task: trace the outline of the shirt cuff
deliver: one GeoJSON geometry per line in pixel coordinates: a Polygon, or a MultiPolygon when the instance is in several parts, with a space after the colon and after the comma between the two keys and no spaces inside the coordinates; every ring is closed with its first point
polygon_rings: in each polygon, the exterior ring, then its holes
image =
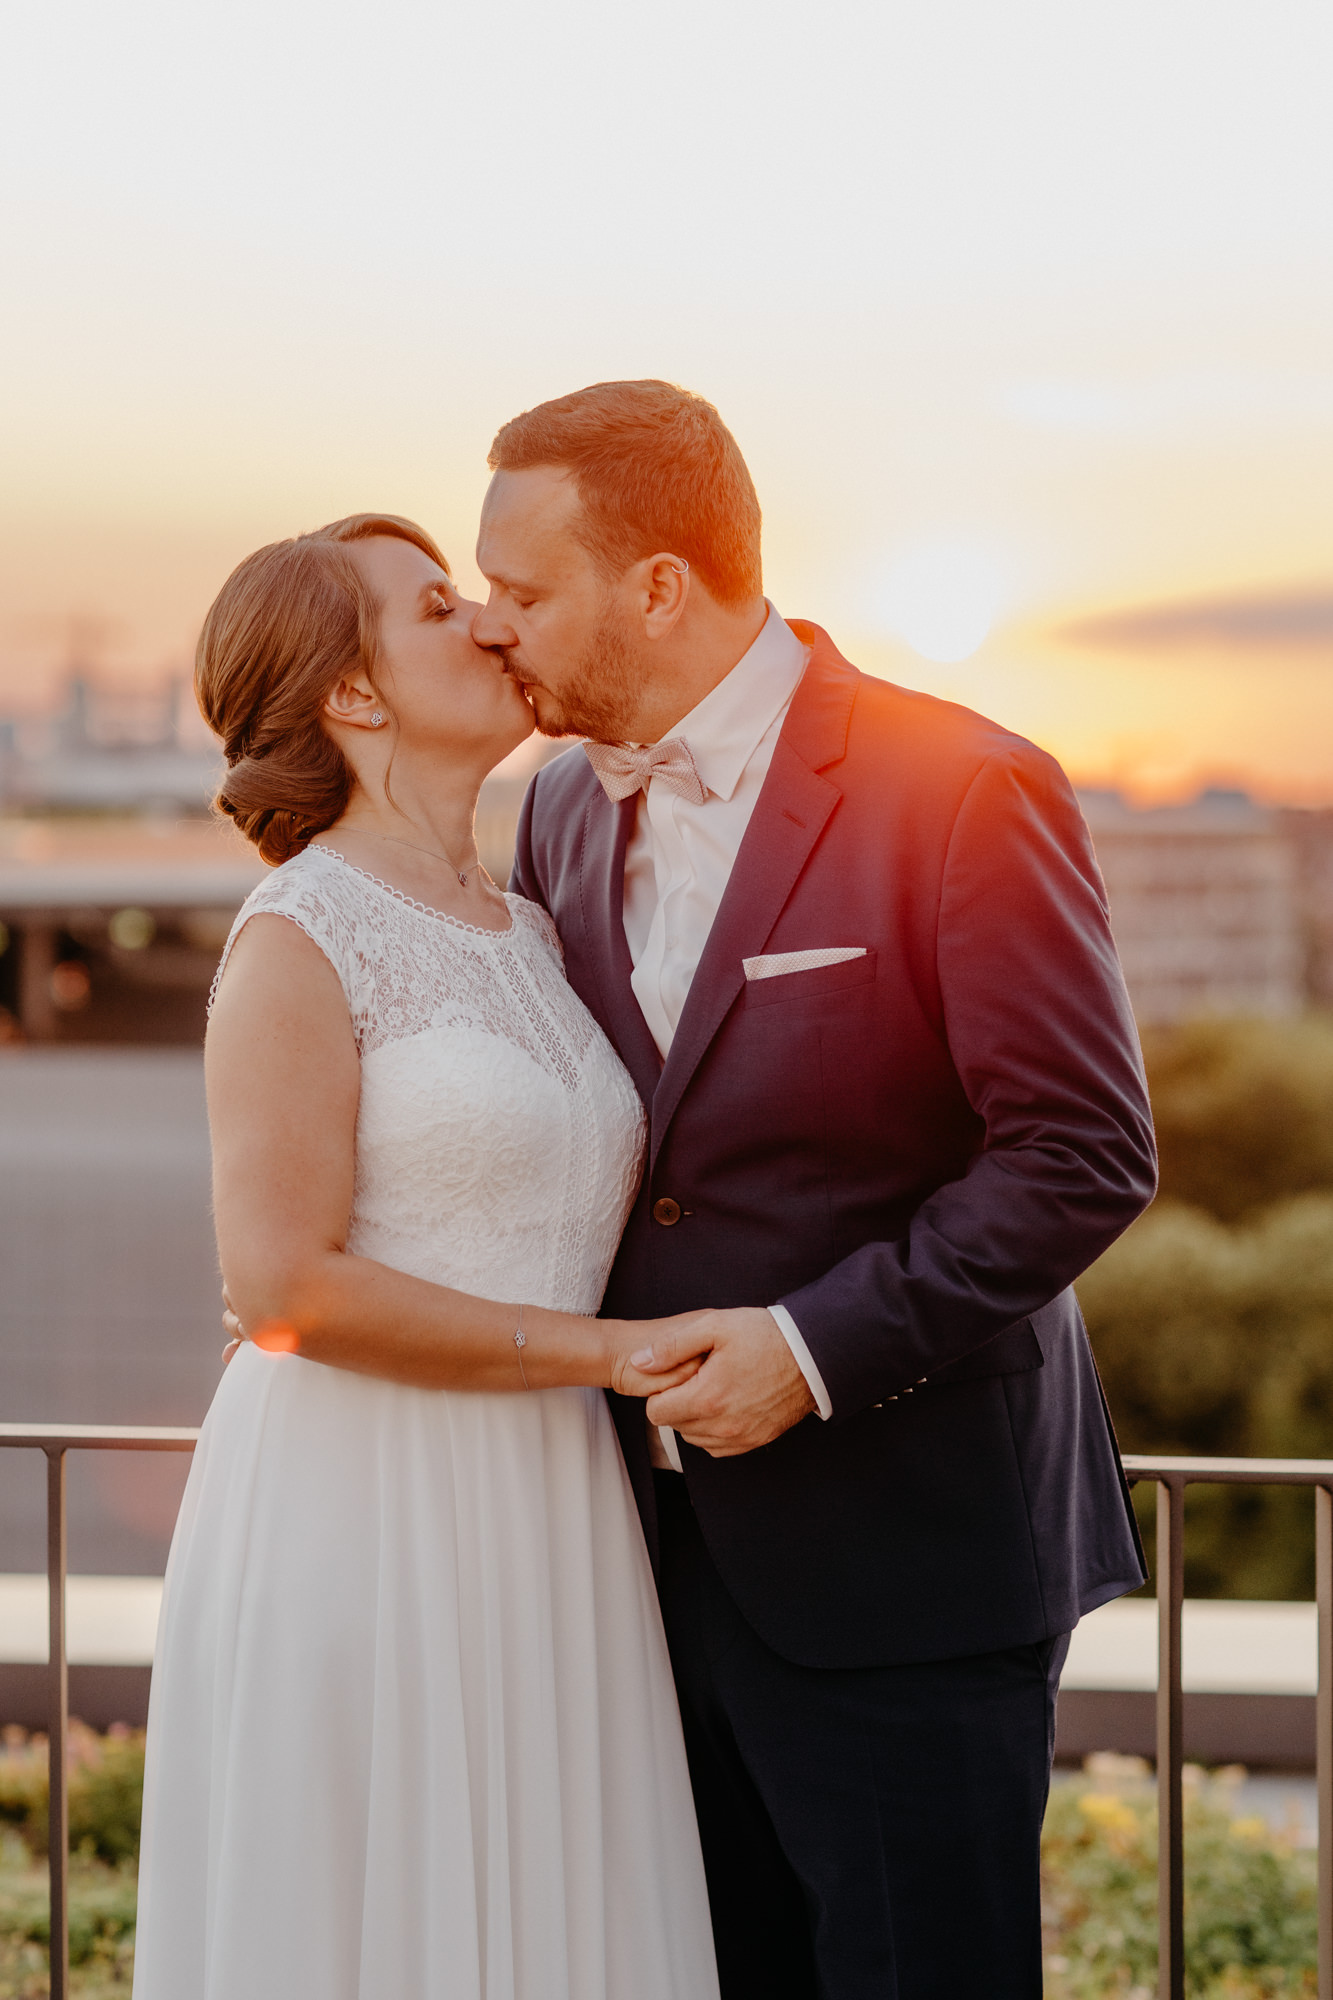
{"type": "Polygon", "coordinates": [[[671,1470],[677,1473],[683,1473],[678,1441],[675,1431],[671,1428],[655,1426],[645,1417],[649,1441],[649,1458],[654,1470],[671,1470]]]}
{"type": "Polygon", "coordinates": [[[832,1415],[832,1403],[822,1377],[806,1342],[788,1310],[780,1304],[770,1305],[768,1310],[783,1336],[814,1398],[819,1416],[826,1422],[832,1415]]]}

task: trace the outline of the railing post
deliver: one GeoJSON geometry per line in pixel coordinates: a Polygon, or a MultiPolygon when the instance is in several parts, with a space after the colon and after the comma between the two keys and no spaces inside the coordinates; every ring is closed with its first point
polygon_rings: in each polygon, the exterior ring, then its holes
{"type": "Polygon", "coordinates": [[[1318,1637],[1318,1676],[1316,1704],[1318,1845],[1318,2000],[1333,2000],[1333,1491],[1321,1484],[1316,1487],[1316,1566],[1318,1637]]]}
{"type": "Polygon", "coordinates": [[[1184,2000],[1183,1845],[1183,1714],[1181,1636],[1183,1591],[1184,1480],[1176,1478],[1157,1481],[1156,1568],[1159,1644],[1156,1733],[1159,1860],[1158,1865],[1159,1925],[1158,2000],[1184,2000]]]}
{"type": "Polygon", "coordinates": [[[69,1984],[68,1873],[68,1682],[65,1623],[67,1551],[66,1508],[66,1452],[62,1449],[47,1450],[48,1489],[47,1494],[49,1624],[49,1852],[50,2000],[67,2000],[69,1984]]]}

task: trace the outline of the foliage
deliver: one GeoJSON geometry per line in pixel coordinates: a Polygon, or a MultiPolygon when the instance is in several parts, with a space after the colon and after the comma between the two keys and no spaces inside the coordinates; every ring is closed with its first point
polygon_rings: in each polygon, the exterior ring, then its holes
{"type": "MultiPolygon", "coordinates": [[[[1274,1205],[1245,1225],[1228,1228],[1209,1215],[1160,1200],[1085,1276],[1078,1287],[1123,1450],[1254,1456],[1333,1456],[1333,1195],[1309,1195],[1274,1205]]],[[[1313,1596],[1313,1509],[1309,1493],[1295,1488],[1201,1488],[1188,1492],[1187,1594],[1269,1598],[1313,1596]]]]}
{"type": "MultiPolygon", "coordinates": [[[[138,1858],[144,1751],[144,1734],[116,1727],[104,1738],[74,1721],[69,1735],[69,1844],[72,1851],[114,1866],[138,1858]]],[[[46,1854],[48,1834],[48,1748],[45,1736],[28,1737],[22,1729],[6,1729],[0,1753],[0,1820],[18,1829],[34,1854],[46,1854]]]]}
{"type": "MultiPolygon", "coordinates": [[[[1144,1043],[1162,1159],[1162,1191],[1153,1207],[1083,1276],[1078,1289],[1123,1450],[1258,1456],[1333,1456],[1333,1016],[1292,1023],[1209,1020],[1155,1033],[1144,1043]]],[[[1191,1596],[1308,1597],[1314,1594],[1312,1502],[1297,1489],[1192,1488],[1187,1497],[1187,1591],[1191,1596]]],[[[1148,1489],[1135,1498],[1149,1526],[1154,1497],[1148,1489]]]]}
{"type": "MultiPolygon", "coordinates": [[[[74,1992],[83,2000],[107,2000],[128,1994],[132,1975],[136,1890],[132,1869],[114,1869],[86,1858],[72,1863],[70,1879],[70,1929],[74,1992]]],[[[0,1841],[0,2000],[34,2000],[48,1992],[49,1905],[46,1872],[11,1830],[0,1841]]]]}
{"type": "MultiPolygon", "coordinates": [[[[138,1855],[144,1748],[143,1733],[116,1728],[103,1738],[74,1721],[69,1740],[70,1850],[70,1938],[75,1992],[84,2000],[108,2000],[128,1993],[132,1975],[136,1896],[134,1865],[138,1855]]],[[[46,1868],[41,1864],[48,1845],[48,1742],[11,1726],[0,1735],[0,2000],[34,2000],[48,1991],[49,1904],[46,1868]]]]}
{"type": "MultiPolygon", "coordinates": [[[[1043,1895],[1048,2000],[1097,2000],[1110,1995],[1147,2000],[1157,1991],[1156,1798],[1145,1766],[1132,1759],[1094,1758],[1084,1778],[1054,1786],[1043,1838],[1043,1895]]],[[[1187,1770],[1185,1869],[1186,1991],[1209,2000],[1239,2000],[1315,1994],[1317,1916],[1314,1858],[1274,1836],[1263,1820],[1234,1818],[1230,1773],[1206,1783],[1198,1770],[1187,1770]]]]}
{"type": "Polygon", "coordinates": [[[1298,1021],[1204,1018],[1145,1034],[1144,1048],[1158,1137],[1162,1191],[1168,1198],[1204,1209],[1228,1223],[1270,1203],[1313,1190],[1333,1190],[1333,1015],[1312,1014],[1298,1021]]]}
{"type": "MultiPolygon", "coordinates": [[[[1156,1818],[1151,1777],[1138,1759],[1090,1758],[1083,1778],[1053,1788],[1043,1839],[1043,1893],[1049,2000],[1150,1999],[1156,1984],[1156,1818]]],[[[1263,1821],[1236,1819],[1230,1774],[1187,1773],[1186,1844],[1186,1923],[1190,1994],[1198,2000],[1286,2000],[1314,1993],[1315,1897],[1313,1857],[1273,1835],[1263,1821]]],[[[143,1739],[123,1731],[102,1740],[79,1728],[70,1791],[83,1799],[79,1852],[71,1865],[71,1954],[79,2000],[110,2000],[127,1992],[132,1973],[136,1893],[131,1859],[113,1867],[96,1858],[95,1842],[121,1852],[130,1826],[137,1834],[143,1739]]],[[[46,1954],[49,1932],[46,1878],[34,1849],[45,1842],[45,1740],[9,1730],[0,1759],[0,1865],[0,2000],[35,2000],[47,1991],[46,1954]]]]}
{"type": "Polygon", "coordinates": [[[48,1789],[47,1742],[45,1737],[28,1738],[26,1731],[12,1726],[5,1729],[3,1747],[0,1751],[0,1824],[15,1828],[33,1842],[37,1825],[45,1822],[48,1789]]]}

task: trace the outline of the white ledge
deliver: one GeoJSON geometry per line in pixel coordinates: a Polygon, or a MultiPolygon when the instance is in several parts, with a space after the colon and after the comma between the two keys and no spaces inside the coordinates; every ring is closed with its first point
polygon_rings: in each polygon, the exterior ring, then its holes
{"type": "MultiPolygon", "coordinates": [[[[151,1665],[162,1592],[161,1577],[69,1576],[66,1591],[67,1657],[71,1665],[151,1665]]],[[[48,1662],[48,1587],[44,1575],[0,1574],[0,1664],[32,1664],[48,1662]]]]}
{"type": "MultiPolygon", "coordinates": [[[[1317,1685],[1317,1629],[1314,1603],[1187,1600],[1183,1612],[1183,1686],[1187,1692],[1313,1695],[1317,1685]]],[[[67,1589],[68,1658],[75,1665],[151,1665],[162,1590],[160,1577],[70,1576],[67,1589]]],[[[1100,1608],[1083,1620],[1073,1636],[1061,1686],[1069,1690],[1152,1691],[1157,1681],[1157,1606],[1153,1600],[1125,1599],[1100,1608]]],[[[41,1663],[47,1660],[48,1601],[44,1575],[0,1575],[0,1663],[41,1663]]]]}
{"type": "MultiPolygon", "coordinates": [[[[1313,1695],[1317,1688],[1317,1613],[1315,1603],[1214,1600],[1185,1600],[1182,1617],[1182,1685],[1186,1692],[1313,1695]]],[[[1122,1599],[1095,1610],[1075,1629],[1061,1685],[1070,1690],[1153,1690],[1157,1684],[1158,1621],[1156,1600],[1122,1599]]]]}

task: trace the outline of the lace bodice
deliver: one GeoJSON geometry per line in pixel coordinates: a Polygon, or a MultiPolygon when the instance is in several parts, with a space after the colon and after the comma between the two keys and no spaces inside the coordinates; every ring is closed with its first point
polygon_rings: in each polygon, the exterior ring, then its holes
{"type": "Polygon", "coordinates": [[[596,1312],[641,1172],[645,1121],[638,1095],[609,1043],[565,979],[556,931],[545,911],[509,894],[510,930],[489,932],[432,912],[315,843],[267,877],[242,905],[219,967],[220,981],[236,935],[251,916],[278,913],[298,924],[329,959],[345,993],[361,1062],[354,1199],[348,1248],[397,1268],[474,1294],[580,1312],[596,1312]]]}

